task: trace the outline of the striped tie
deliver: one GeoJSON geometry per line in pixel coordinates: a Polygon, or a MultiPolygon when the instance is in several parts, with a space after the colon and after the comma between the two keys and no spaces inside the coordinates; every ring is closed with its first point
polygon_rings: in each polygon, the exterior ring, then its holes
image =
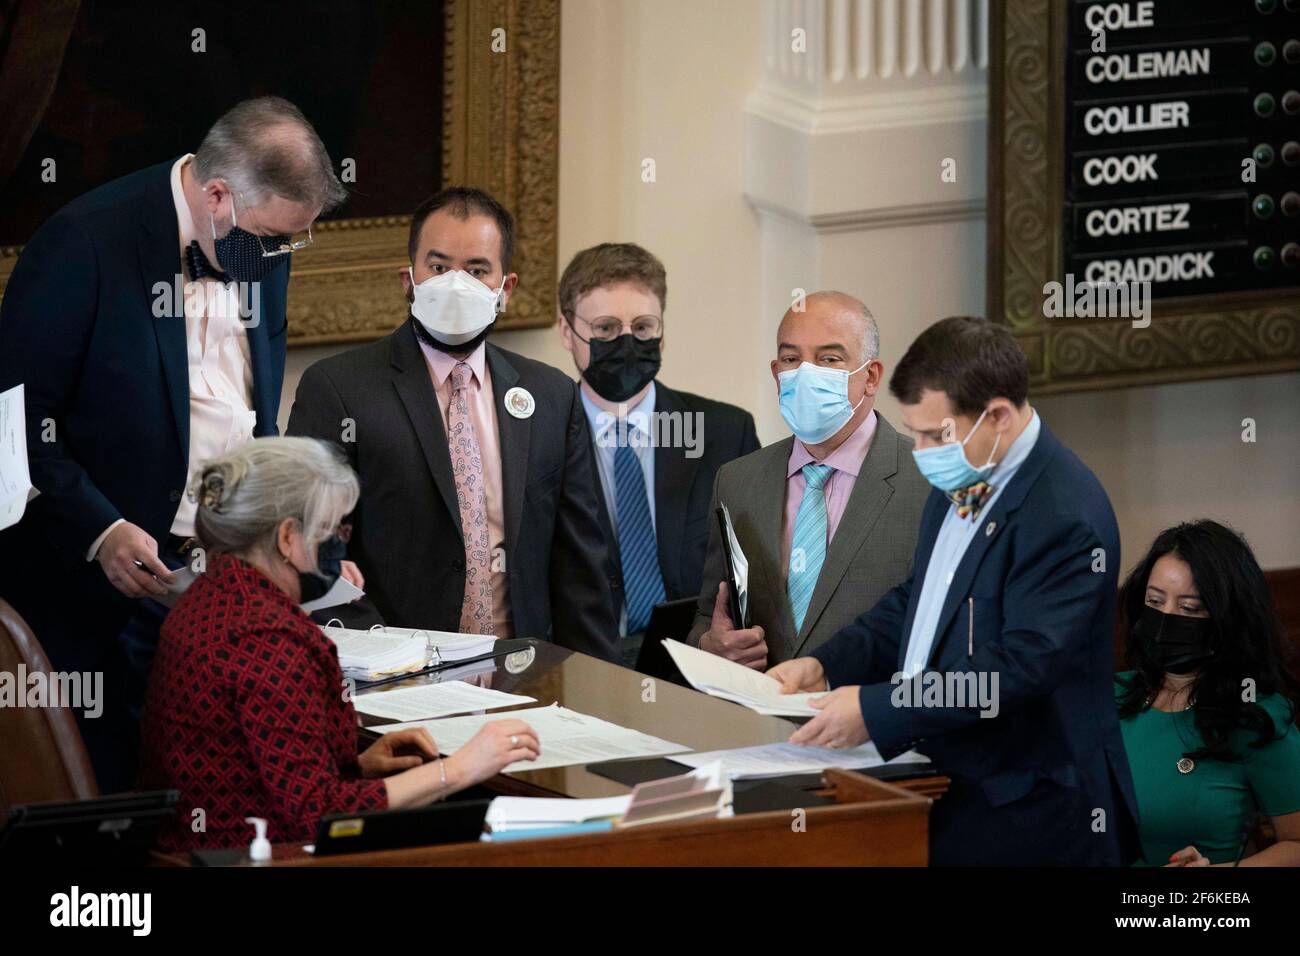
{"type": "Polygon", "coordinates": [[[834,470],[832,466],[810,463],[802,467],[806,485],[796,517],[787,582],[787,591],[794,622],[796,634],[800,632],[825,557],[828,531],[828,520],[824,486],[834,470]]]}
{"type": "Polygon", "coordinates": [[[657,552],[655,534],[648,502],[643,471],[635,450],[623,442],[615,450],[614,467],[617,531],[624,589],[628,635],[644,632],[653,606],[665,600],[665,592],[657,552]]]}

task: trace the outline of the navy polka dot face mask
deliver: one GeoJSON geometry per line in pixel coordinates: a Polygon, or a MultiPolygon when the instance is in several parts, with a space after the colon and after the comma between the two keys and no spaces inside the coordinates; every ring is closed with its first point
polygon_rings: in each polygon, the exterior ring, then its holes
{"type": "Polygon", "coordinates": [[[288,253],[265,255],[266,251],[274,251],[290,244],[291,236],[258,236],[238,227],[233,201],[231,208],[232,226],[225,236],[217,238],[214,218],[210,215],[214,245],[219,268],[233,281],[250,282],[260,280],[288,259],[288,253]]]}

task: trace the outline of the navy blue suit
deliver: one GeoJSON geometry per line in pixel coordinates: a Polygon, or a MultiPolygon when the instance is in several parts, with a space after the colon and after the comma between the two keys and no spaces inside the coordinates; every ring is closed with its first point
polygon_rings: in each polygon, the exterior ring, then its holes
{"type": "MultiPolygon", "coordinates": [[[[185,316],[172,297],[180,266],[179,229],[170,183],[171,160],[103,185],[65,206],[37,231],[19,257],[0,305],[0,390],[25,382],[28,450],[32,482],[40,493],[17,526],[0,533],[0,592],[29,623],[56,670],[105,671],[106,706],[113,706],[121,655],[116,640],[136,604],[111,587],[98,563],[85,561],[93,541],[118,517],[142,527],[163,547],[186,486],[190,432],[188,355],[185,316]]],[[[289,269],[285,263],[260,282],[259,323],[247,329],[257,435],[274,434],[284,370],[287,328],[285,306],[289,269]]]]}
{"type": "Polygon", "coordinates": [[[858,684],[865,727],[886,759],[916,747],[953,780],[950,790],[931,809],[930,859],[933,864],[1012,865],[1120,865],[1136,859],[1136,801],[1117,719],[1113,693],[1113,638],[1121,543],[1113,511],[1103,488],[1086,466],[1043,425],[1035,446],[1002,492],[976,520],[980,526],[950,583],[925,672],[998,673],[998,716],[981,718],[978,706],[894,706],[901,696],[891,678],[901,671],[929,559],[950,501],[938,491],[931,494],[923,513],[911,576],[812,654],[823,664],[832,687],[858,684]]]}

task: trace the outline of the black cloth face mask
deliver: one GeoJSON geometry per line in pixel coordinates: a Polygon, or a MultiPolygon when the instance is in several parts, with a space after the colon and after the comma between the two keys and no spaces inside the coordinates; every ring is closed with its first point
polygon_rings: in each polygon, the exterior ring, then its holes
{"type": "Polygon", "coordinates": [[[298,571],[301,595],[299,604],[309,603],[324,596],[341,576],[341,563],[346,555],[346,543],[336,533],[320,543],[317,550],[317,571],[298,571]]]}
{"type": "Polygon", "coordinates": [[[590,361],[582,376],[597,394],[610,402],[623,402],[635,395],[657,375],[661,364],[661,339],[640,340],[629,332],[609,341],[589,339],[590,361]]]}
{"type": "Polygon", "coordinates": [[[1211,619],[1164,613],[1148,605],[1143,607],[1140,615],[1132,630],[1144,657],[1167,673],[1186,674],[1194,671],[1214,654],[1211,648],[1212,628],[1211,619]]]}

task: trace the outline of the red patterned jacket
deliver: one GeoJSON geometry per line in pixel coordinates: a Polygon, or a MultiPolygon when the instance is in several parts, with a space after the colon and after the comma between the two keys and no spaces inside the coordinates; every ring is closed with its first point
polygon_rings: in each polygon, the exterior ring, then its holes
{"type": "Polygon", "coordinates": [[[254,833],[245,816],[267,817],[271,842],[311,842],[319,816],[386,808],[384,781],[362,779],[357,758],[357,719],[352,703],[343,696],[343,682],[335,647],[290,598],[259,571],[237,558],[221,556],[191,585],[166,618],[150,676],[142,720],[142,785],[151,789],[179,789],[178,816],[159,836],[161,849],[247,846],[254,833]]]}

